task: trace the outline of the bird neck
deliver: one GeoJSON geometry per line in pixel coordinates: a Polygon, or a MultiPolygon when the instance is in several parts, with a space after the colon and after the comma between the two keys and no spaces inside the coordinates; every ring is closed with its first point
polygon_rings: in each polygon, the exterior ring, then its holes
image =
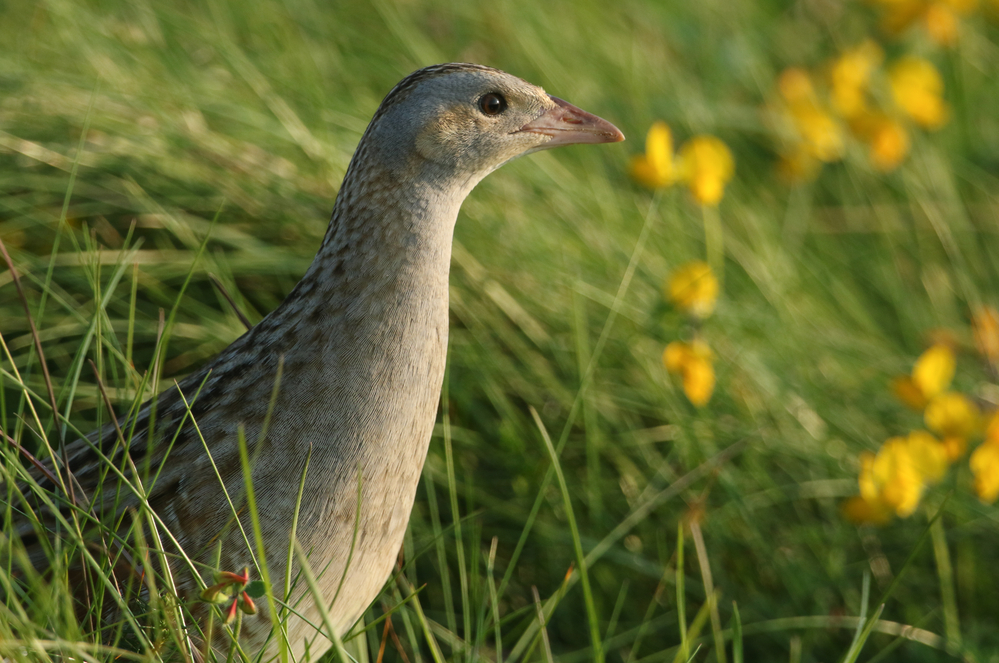
{"type": "Polygon", "coordinates": [[[320,250],[304,279],[323,284],[323,296],[346,300],[348,304],[368,300],[388,299],[400,305],[405,295],[442,302],[446,313],[447,289],[453,231],[461,202],[481,177],[450,177],[431,163],[416,158],[401,166],[387,166],[379,160],[365,162],[357,157],[364,153],[359,147],[338,194],[330,225],[320,250]]]}

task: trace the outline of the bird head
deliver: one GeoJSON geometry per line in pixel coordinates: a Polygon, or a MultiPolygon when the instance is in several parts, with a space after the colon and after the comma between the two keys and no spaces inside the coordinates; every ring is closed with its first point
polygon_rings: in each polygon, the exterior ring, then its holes
{"type": "Polygon", "coordinates": [[[458,178],[468,187],[507,161],[529,153],[562,145],[616,142],[624,139],[623,134],[610,123],[546,93],[543,89],[502,71],[478,65],[453,63],[425,68],[413,73],[398,84],[386,97],[372,122],[369,132],[382,134],[376,143],[383,146],[382,160],[395,160],[400,166],[407,160],[413,165],[436,173],[435,177],[458,178]]]}

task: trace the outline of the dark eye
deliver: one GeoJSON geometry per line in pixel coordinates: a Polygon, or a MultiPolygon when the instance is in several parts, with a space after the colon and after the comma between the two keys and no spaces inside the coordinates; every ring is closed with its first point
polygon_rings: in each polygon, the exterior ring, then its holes
{"type": "Polygon", "coordinates": [[[498,93],[487,93],[480,98],[478,104],[480,109],[485,115],[494,116],[503,112],[507,107],[507,103],[504,97],[498,93]]]}

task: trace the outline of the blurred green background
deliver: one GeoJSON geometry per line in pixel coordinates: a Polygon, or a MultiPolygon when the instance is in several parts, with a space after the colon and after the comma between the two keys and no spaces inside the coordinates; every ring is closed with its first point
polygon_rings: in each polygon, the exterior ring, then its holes
{"type": "MultiPolygon", "coordinates": [[[[874,4],[832,0],[694,3],[496,0],[489,2],[254,0],[162,1],[0,0],[0,236],[20,271],[36,319],[60,400],[84,430],[97,419],[98,391],[80,356],[99,357],[116,402],[129,402],[134,385],[113,347],[144,371],[152,357],[160,309],[170,309],[217,212],[219,218],[179,309],[160,387],[191,371],[242,334],[243,326],[207,278],[214,273],[254,323],[288,294],[316,252],[349,157],[382,96],[407,72],[435,62],[472,61],[504,69],[617,124],[629,139],[623,145],[574,147],[522,158],[486,179],[464,204],[455,234],[447,408],[455,469],[445,463],[444,421],[434,438],[406,547],[410,579],[447,660],[497,660],[486,564],[494,536],[504,660],[546,660],[542,644],[531,650],[534,586],[543,599],[557,595],[575,558],[566,511],[532,407],[558,445],[584,552],[592,553],[593,608],[608,661],[670,661],[706,599],[704,565],[713,573],[719,628],[731,629],[738,605],[746,661],[835,661],[847,655],[858,615],[876,610],[876,601],[907,564],[859,661],[998,661],[999,510],[976,500],[966,459],[955,466],[914,515],[879,528],[858,527],[842,518],[839,504],[857,492],[858,453],[923,424],[890,393],[890,379],[909,370],[936,330],[947,330],[960,348],[972,347],[968,316],[975,306],[999,303],[999,22],[999,6],[985,2],[960,17],[960,39],[949,48],[936,44],[918,26],[888,36],[874,4]],[[880,41],[889,58],[912,53],[932,61],[943,75],[951,119],[939,132],[912,131],[910,156],[890,174],[872,169],[857,142],[813,181],[788,186],[775,171],[781,137],[762,112],[786,66],[814,69],[868,37],[880,41]],[[653,121],[666,120],[678,141],[702,132],[719,136],[735,154],[736,172],[717,211],[724,234],[724,281],[717,311],[698,331],[714,348],[718,384],[709,405],[695,409],[660,362],[665,343],[692,335],[691,322],[664,299],[661,286],[672,270],[705,254],[702,212],[681,187],[651,193],[629,178],[628,165],[653,121]],[[678,574],[678,522],[695,522],[704,546],[688,527],[678,574]],[[85,343],[96,319],[107,348],[85,343]],[[942,503],[942,526],[917,546],[942,503]],[[865,574],[871,578],[868,606],[861,606],[865,574]]],[[[547,636],[558,661],[593,661],[586,601],[575,583],[548,619],[547,636]]],[[[24,314],[7,270],[0,272],[0,333],[30,386],[44,394],[24,314]]],[[[994,374],[969,350],[960,354],[955,386],[993,409],[999,393],[994,374]]],[[[431,660],[410,604],[392,622],[409,660],[431,660]]],[[[21,393],[3,356],[3,429],[16,429],[21,393]]],[[[708,619],[693,661],[722,660],[708,619]]],[[[375,661],[381,627],[364,635],[375,661]]],[[[397,601],[392,587],[368,617],[397,601]]],[[[390,641],[384,660],[405,660],[390,641]]]]}

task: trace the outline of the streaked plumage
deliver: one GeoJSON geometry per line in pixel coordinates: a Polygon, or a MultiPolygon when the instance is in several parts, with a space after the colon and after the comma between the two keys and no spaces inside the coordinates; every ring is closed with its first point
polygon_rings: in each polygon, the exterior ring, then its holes
{"type": "MultiPolygon", "coordinates": [[[[249,532],[243,501],[243,481],[236,436],[242,426],[256,462],[253,477],[272,579],[283,578],[294,505],[306,458],[311,454],[297,533],[329,602],[341,581],[354,531],[358,471],[363,477],[357,547],[332,614],[339,631],[349,628],[380,590],[393,565],[406,528],[435,419],[445,363],[448,329],[448,278],[453,228],[461,201],[484,176],[513,157],[562,144],[612,142],[624,139],[614,126],[545,94],[541,89],[498,70],[471,64],[445,64],[418,70],[399,83],[383,100],[358,146],[337,197],[329,229],[312,266],[283,303],[207,365],[180,383],[197,430],[176,388],[155,398],[155,435],[149,443],[150,402],[140,412],[129,450],[137,466],[164,467],[150,491],[150,504],[190,558],[205,564],[200,574],[210,585],[214,545],[221,541],[221,569],[235,571],[253,565],[213,467],[214,463],[249,532]],[[261,435],[280,366],[281,380],[266,434],[261,435]]],[[[137,502],[133,494],[115,506],[112,479],[102,477],[98,455],[82,440],[68,446],[69,464],[97,512],[107,516],[137,502]]],[[[298,607],[304,618],[291,617],[288,637],[296,657],[316,632],[307,622],[319,623],[317,611],[308,599],[298,607]]],[[[242,638],[248,652],[262,647],[271,625],[264,605],[256,616],[244,618],[242,638]]],[[[105,428],[89,438],[122,466],[122,453],[113,428],[105,428]]],[[[185,592],[195,596],[199,587],[179,562],[175,570],[185,592]]],[[[329,645],[322,637],[310,649],[314,656],[329,645]]],[[[305,587],[301,581],[291,600],[299,599],[305,587]]]]}

